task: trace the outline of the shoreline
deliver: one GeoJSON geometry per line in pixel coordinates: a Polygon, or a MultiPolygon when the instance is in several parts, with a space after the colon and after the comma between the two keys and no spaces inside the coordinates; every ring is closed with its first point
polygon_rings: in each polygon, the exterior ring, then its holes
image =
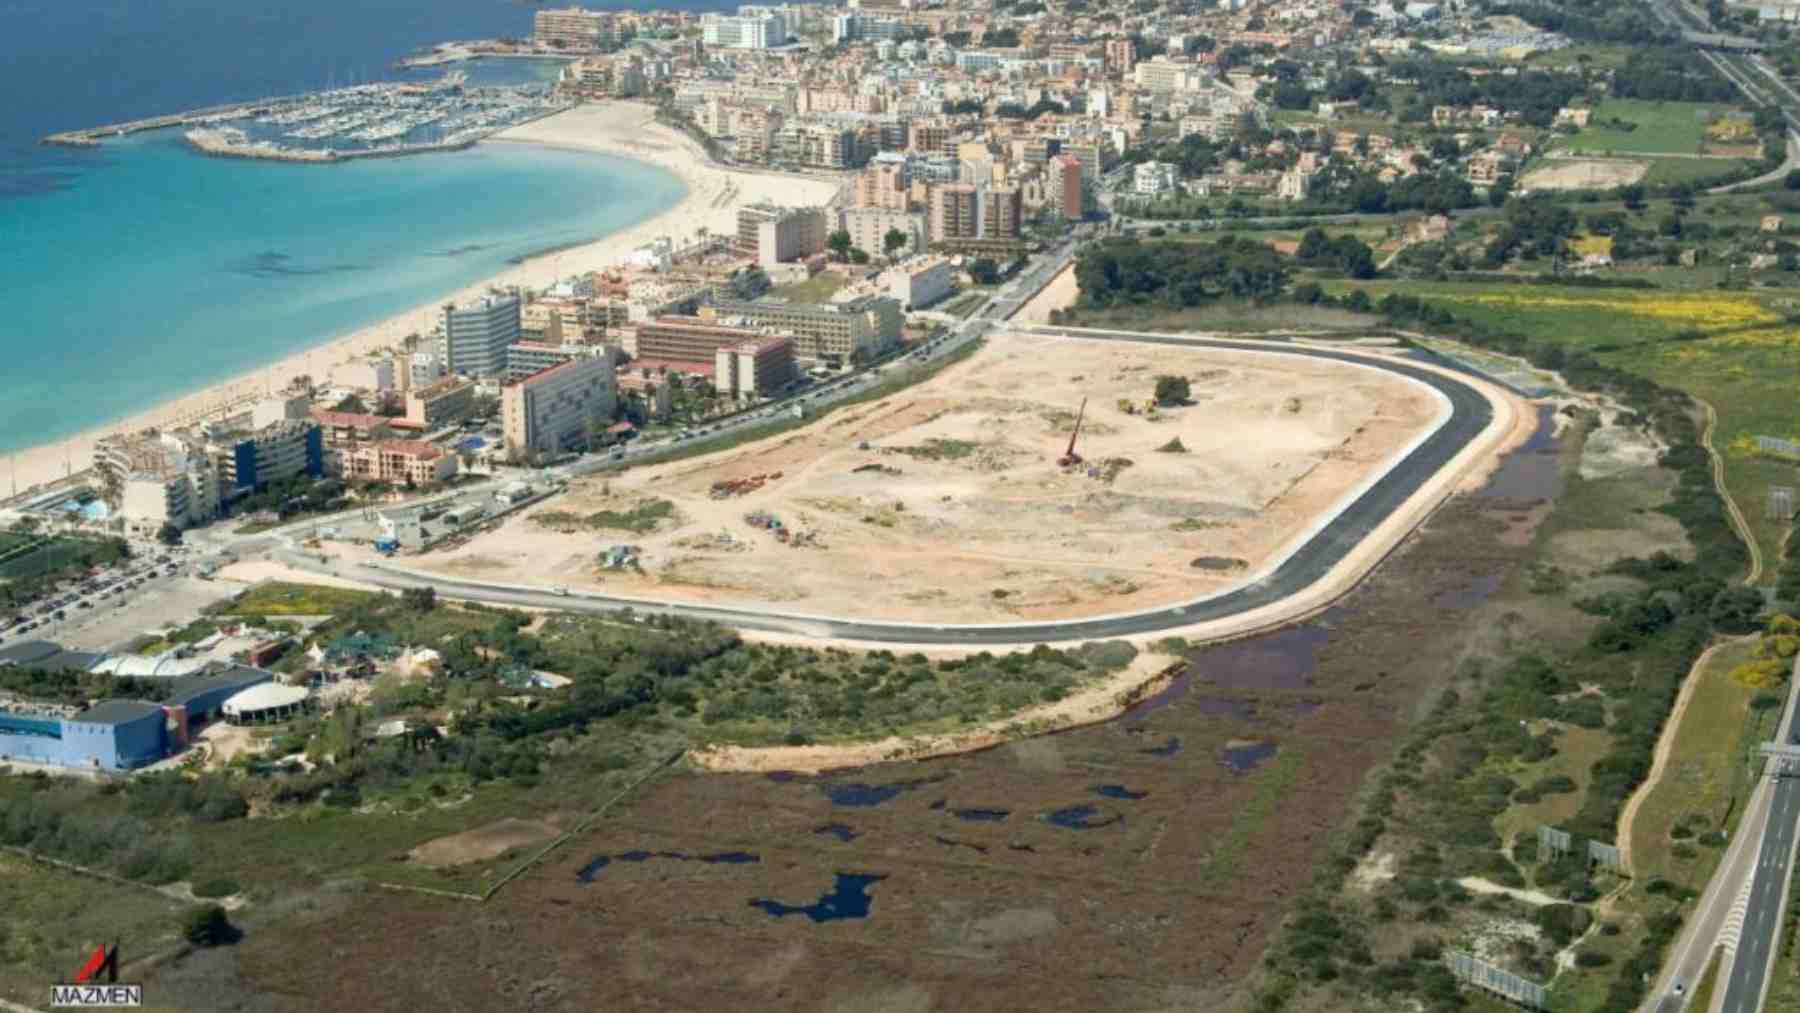
{"type": "Polygon", "coordinates": [[[678,248],[704,226],[714,234],[735,233],[737,206],[765,199],[786,203],[825,203],[838,186],[830,179],[802,180],[786,174],[764,174],[714,165],[690,137],[655,121],[655,107],[642,102],[588,103],[507,129],[482,141],[624,157],[671,172],[687,189],[674,205],[645,220],[605,236],[559,249],[546,249],[485,278],[401,312],[299,348],[271,362],[201,388],[175,393],[160,403],[54,441],[7,452],[6,490],[15,474],[20,496],[46,489],[89,468],[95,441],[106,435],[152,427],[171,428],[213,417],[282,387],[301,374],[323,381],[336,364],[373,352],[401,346],[408,333],[428,334],[444,303],[474,298],[496,284],[542,288],[567,276],[613,265],[631,250],[661,236],[669,236],[678,248]]]}

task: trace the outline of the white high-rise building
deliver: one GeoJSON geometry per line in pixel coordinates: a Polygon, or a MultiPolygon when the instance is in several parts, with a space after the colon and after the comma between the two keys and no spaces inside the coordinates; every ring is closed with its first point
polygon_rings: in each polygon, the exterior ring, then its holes
{"type": "Polygon", "coordinates": [[[506,370],[505,348],[520,339],[521,321],[521,304],[518,295],[488,295],[470,304],[446,306],[444,310],[442,349],[447,371],[483,379],[500,377],[506,370]]]}
{"type": "Polygon", "coordinates": [[[785,17],[780,13],[761,8],[743,7],[737,16],[712,14],[704,15],[702,19],[702,39],[705,45],[723,48],[748,49],[767,49],[785,45],[787,41],[787,26],[785,17]]]}

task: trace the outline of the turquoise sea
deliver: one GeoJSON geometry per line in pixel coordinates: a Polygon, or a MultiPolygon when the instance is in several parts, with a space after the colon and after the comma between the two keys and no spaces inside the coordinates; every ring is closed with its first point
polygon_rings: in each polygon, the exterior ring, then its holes
{"type": "MultiPolygon", "coordinates": [[[[43,134],[233,100],[398,76],[388,68],[395,58],[432,41],[529,32],[532,7],[495,0],[328,0],[269,9],[223,0],[192,0],[180,5],[30,0],[0,8],[0,33],[17,43],[0,66],[0,89],[10,100],[0,115],[0,299],[7,309],[0,330],[0,452],[56,441],[266,364],[478,281],[535,252],[604,236],[655,215],[681,198],[682,184],[661,170],[625,159],[494,143],[455,153],[319,166],[213,159],[188,152],[175,131],[138,134],[89,151],[38,147],[43,134]]],[[[470,64],[472,83],[510,83],[553,76],[556,68],[522,60],[470,64]]]]}

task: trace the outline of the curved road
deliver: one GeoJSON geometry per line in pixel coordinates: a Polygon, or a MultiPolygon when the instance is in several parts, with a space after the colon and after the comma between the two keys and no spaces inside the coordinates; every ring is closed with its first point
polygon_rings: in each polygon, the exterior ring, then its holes
{"type": "MultiPolygon", "coordinates": [[[[1262,580],[1220,593],[1161,608],[1129,614],[1049,622],[984,625],[943,625],[818,617],[767,609],[653,601],[586,593],[559,595],[548,590],[422,574],[381,566],[334,566],[298,552],[281,553],[290,564],[319,572],[331,572],[387,588],[431,586],[456,597],[567,610],[600,611],[626,608],[716,621],[734,627],[807,636],[876,642],[970,646],[999,646],[1111,638],[1159,632],[1240,614],[1284,600],[1320,580],[1441,470],[1491,423],[1494,411],[1486,396],[1460,378],[1409,364],[1314,347],[1270,343],[1251,350],[1376,367],[1424,383],[1448,398],[1451,415],[1262,580]]],[[[1085,330],[1069,337],[1244,351],[1244,342],[1085,330]]]]}

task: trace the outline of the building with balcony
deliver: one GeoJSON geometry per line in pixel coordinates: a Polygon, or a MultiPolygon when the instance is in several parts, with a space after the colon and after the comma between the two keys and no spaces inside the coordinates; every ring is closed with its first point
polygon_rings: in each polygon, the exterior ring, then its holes
{"type": "Polygon", "coordinates": [[[609,356],[590,356],[577,358],[503,386],[501,393],[502,425],[507,453],[516,460],[537,463],[588,447],[596,429],[610,422],[617,404],[616,377],[609,356]]]}
{"type": "Polygon", "coordinates": [[[443,313],[443,336],[441,344],[447,370],[451,373],[482,379],[493,379],[503,375],[505,367],[505,348],[520,339],[522,319],[520,298],[516,295],[488,295],[471,303],[445,306],[443,313]]]}
{"type": "Polygon", "coordinates": [[[347,452],[343,457],[344,478],[419,486],[431,485],[447,481],[458,472],[457,456],[429,442],[413,440],[382,440],[347,452]]]}
{"type": "Polygon", "coordinates": [[[742,400],[755,400],[772,396],[787,388],[798,375],[791,341],[784,337],[766,337],[716,349],[714,364],[714,387],[720,393],[742,400]]]}
{"type": "Polygon", "coordinates": [[[473,382],[456,377],[447,377],[432,384],[409,391],[406,400],[406,419],[414,427],[429,432],[458,423],[472,416],[476,408],[476,387],[473,382]]]}

